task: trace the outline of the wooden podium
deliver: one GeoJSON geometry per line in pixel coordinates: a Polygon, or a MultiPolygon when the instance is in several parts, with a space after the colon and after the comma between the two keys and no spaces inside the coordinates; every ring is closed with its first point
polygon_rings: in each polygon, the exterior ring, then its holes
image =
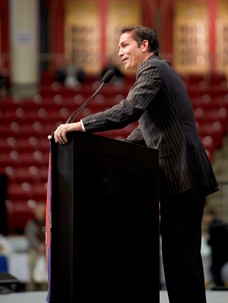
{"type": "Polygon", "coordinates": [[[52,142],[52,227],[51,240],[50,303],[86,303],[96,301],[100,303],[120,302],[159,303],[159,221],[158,198],[158,151],[141,146],[82,132],[68,133],[69,144],[61,145],[52,142]]]}

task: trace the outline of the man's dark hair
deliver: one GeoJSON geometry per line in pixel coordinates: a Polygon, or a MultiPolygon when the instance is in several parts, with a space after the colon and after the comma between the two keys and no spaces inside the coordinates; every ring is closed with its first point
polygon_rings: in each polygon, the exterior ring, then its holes
{"type": "Polygon", "coordinates": [[[158,56],[159,54],[158,52],[159,48],[159,44],[158,37],[155,31],[154,32],[151,28],[144,26],[125,26],[127,27],[123,27],[121,31],[121,34],[128,32],[132,32],[132,37],[137,43],[139,47],[145,39],[146,40],[149,42],[148,52],[154,52],[154,54],[158,56]]]}

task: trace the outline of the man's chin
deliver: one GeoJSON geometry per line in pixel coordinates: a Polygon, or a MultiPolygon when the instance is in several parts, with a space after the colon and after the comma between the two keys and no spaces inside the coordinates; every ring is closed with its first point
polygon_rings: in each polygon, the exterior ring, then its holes
{"type": "Polygon", "coordinates": [[[128,65],[125,65],[125,70],[129,71],[130,72],[135,72],[135,69],[132,67],[128,65]]]}
{"type": "Polygon", "coordinates": [[[130,70],[130,68],[128,64],[125,64],[125,68],[126,70],[130,70]]]}

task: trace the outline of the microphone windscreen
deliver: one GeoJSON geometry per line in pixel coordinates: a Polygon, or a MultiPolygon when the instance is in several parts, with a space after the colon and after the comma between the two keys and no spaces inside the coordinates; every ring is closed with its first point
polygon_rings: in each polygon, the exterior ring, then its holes
{"type": "Polygon", "coordinates": [[[104,76],[103,75],[102,82],[107,83],[113,78],[114,74],[115,73],[111,70],[109,70],[109,72],[108,70],[104,76]]]}

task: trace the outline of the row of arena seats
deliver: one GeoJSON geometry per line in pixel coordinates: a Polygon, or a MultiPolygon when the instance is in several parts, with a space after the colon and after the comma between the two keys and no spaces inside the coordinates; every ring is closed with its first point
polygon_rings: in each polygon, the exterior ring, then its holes
{"type": "MultiPolygon", "coordinates": [[[[22,231],[26,221],[32,214],[31,203],[38,202],[45,202],[46,198],[49,156],[49,142],[48,137],[56,128],[61,123],[65,123],[69,116],[87,100],[92,95],[99,85],[98,79],[91,77],[90,81],[79,87],[71,88],[67,88],[53,81],[47,81],[48,77],[46,76],[41,84],[40,93],[29,98],[23,98],[16,95],[3,97],[0,101],[0,116],[1,120],[0,129],[0,171],[4,171],[8,178],[8,198],[7,202],[9,229],[10,233],[22,231]]],[[[199,88],[195,84],[191,88],[188,81],[187,87],[190,95],[199,134],[211,162],[214,162],[214,152],[218,149],[222,148],[224,136],[227,134],[228,116],[228,90],[224,84],[206,88],[199,88]]],[[[89,102],[78,118],[85,116],[110,107],[116,104],[126,96],[129,88],[134,80],[131,76],[123,86],[115,86],[110,83],[104,86],[100,92],[89,102]]],[[[134,123],[121,130],[115,130],[97,134],[120,140],[128,135],[138,123],[134,123]]]]}
{"type": "Polygon", "coordinates": [[[203,89],[218,88],[222,89],[227,87],[227,75],[223,72],[212,71],[208,73],[191,73],[181,74],[182,79],[185,84],[188,88],[195,88],[203,90],[203,89]]]}

